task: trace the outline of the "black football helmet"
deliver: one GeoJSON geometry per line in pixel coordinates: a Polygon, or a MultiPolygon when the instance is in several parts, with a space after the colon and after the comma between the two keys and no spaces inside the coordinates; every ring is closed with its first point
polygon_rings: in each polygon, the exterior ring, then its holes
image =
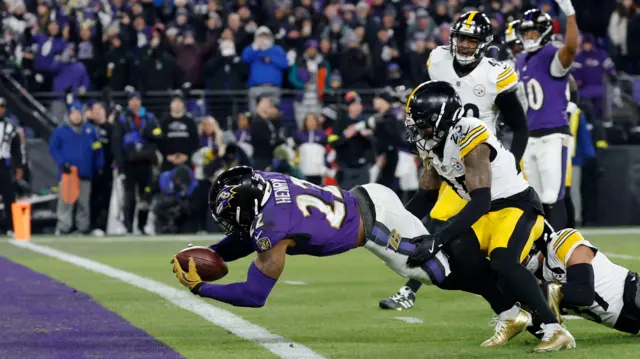
{"type": "Polygon", "coordinates": [[[464,66],[471,64],[482,59],[485,55],[493,41],[493,34],[491,22],[485,14],[477,11],[471,11],[464,14],[455,22],[451,28],[450,39],[450,51],[455,61],[464,66]],[[464,37],[471,38],[477,40],[478,44],[474,52],[470,53],[461,54],[460,51],[465,51],[466,49],[460,46],[460,40],[464,37]]]}
{"type": "Polygon", "coordinates": [[[250,167],[246,166],[238,166],[229,169],[219,175],[211,187],[209,193],[209,208],[213,217],[221,226],[227,234],[234,233],[246,233],[264,204],[262,200],[266,198],[270,188],[265,179],[250,167]]]}
{"type": "Polygon", "coordinates": [[[507,53],[510,59],[514,60],[523,50],[523,45],[521,40],[518,35],[519,27],[521,20],[515,20],[508,24],[504,35],[503,46],[507,53]]]}
{"type": "Polygon", "coordinates": [[[547,14],[538,9],[532,9],[525,12],[520,24],[517,32],[518,36],[522,42],[525,52],[534,52],[552,40],[553,32],[553,23],[551,17],[547,14]],[[526,33],[536,30],[541,35],[536,39],[527,39],[526,33]]]}
{"type": "Polygon", "coordinates": [[[407,129],[407,139],[410,144],[414,145],[418,150],[427,152],[432,150],[445,139],[450,130],[458,121],[462,116],[464,111],[460,97],[452,85],[444,81],[428,81],[415,88],[408,98],[406,103],[405,110],[406,114],[405,125],[407,129]]]}

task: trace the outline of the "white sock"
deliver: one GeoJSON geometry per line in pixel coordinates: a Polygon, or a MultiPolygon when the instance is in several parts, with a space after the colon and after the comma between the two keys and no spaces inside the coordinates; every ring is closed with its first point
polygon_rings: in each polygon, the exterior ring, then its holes
{"type": "Polygon", "coordinates": [[[520,307],[516,305],[513,306],[513,307],[501,313],[500,316],[502,318],[508,319],[515,318],[520,312],[520,307]]]}

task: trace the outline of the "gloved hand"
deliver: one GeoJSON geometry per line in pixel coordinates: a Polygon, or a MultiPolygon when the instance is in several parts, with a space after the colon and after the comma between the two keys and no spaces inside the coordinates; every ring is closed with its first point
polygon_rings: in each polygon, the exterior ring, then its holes
{"type": "Polygon", "coordinates": [[[71,167],[71,165],[67,163],[66,162],[63,166],[62,171],[67,174],[70,174],[72,172],[71,167]]]}
{"type": "Polygon", "coordinates": [[[407,265],[410,267],[416,267],[421,266],[434,257],[440,250],[444,243],[443,239],[436,234],[430,234],[428,235],[421,236],[410,239],[410,242],[416,244],[416,248],[409,256],[407,260],[407,265]]]}
{"type": "Polygon", "coordinates": [[[565,15],[570,16],[575,15],[575,10],[572,4],[571,0],[556,0],[556,4],[557,3],[559,7],[565,15]]]}
{"type": "Polygon", "coordinates": [[[190,256],[189,261],[189,271],[185,272],[181,267],[179,262],[175,256],[170,260],[173,265],[173,271],[176,275],[177,279],[185,286],[190,289],[193,294],[198,294],[199,290],[203,283],[203,282],[198,273],[197,273],[195,261],[190,256]]]}

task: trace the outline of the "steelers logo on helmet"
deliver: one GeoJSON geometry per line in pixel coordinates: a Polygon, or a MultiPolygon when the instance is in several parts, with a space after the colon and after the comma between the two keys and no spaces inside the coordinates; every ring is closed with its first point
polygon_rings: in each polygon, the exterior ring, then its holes
{"type": "Polygon", "coordinates": [[[510,59],[514,60],[523,50],[522,42],[518,34],[520,30],[519,27],[521,23],[521,20],[514,20],[508,24],[505,30],[504,37],[502,45],[508,55],[510,59]]]}
{"type": "Polygon", "coordinates": [[[482,59],[487,52],[489,47],[493,41],[493,34],[491,22],[485,14],[477,11],[471,11],[461,15],[451,28],[450,43],[450,50],[455,61],[464,66],[472,64],[482,59]]]}
{"type": "Polygon", "coordinates": [[[522,20],[518,27],[517,35],[522,43],[525,52],[534,52],[541,48],[552,40],[553,32],[553,23],[551,17],[547,14],[538,9],[532,9],[525,12],[522,20]]]}

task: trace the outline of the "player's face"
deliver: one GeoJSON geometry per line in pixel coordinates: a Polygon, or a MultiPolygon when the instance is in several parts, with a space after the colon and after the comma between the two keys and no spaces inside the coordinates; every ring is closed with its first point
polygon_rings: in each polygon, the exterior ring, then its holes
{"type": "Polygon", "coordinates": [[[541,37],[541,33],[534,29],[529,29],[531,30],[526,30],[523,34],[523,38],[526,40],[531,40],[535,41],[537,40],[541,37]]]}
{"type": "Polygon", "coordinates": [[[457,35],[457,53],[461,56],[469,57],[467,56],[473,56],[478,48],[479,44],[479,39],[463,35],[457,35]]]}

